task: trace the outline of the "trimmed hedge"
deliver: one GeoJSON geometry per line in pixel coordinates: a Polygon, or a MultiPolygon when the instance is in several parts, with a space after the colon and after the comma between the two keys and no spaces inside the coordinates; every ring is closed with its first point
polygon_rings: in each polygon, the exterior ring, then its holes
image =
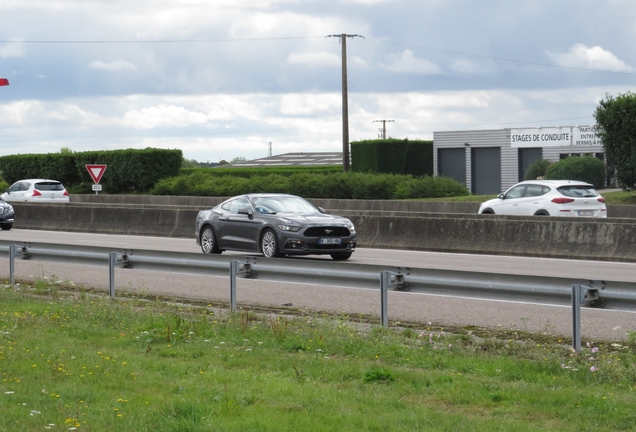
{"type": "Polygon", "coordinates": [[[352,172],[364,172],[402,174],[408,174],[416,176],[433,175],[433,141],[388,139],[384,140],[367,140],[352,142],[351,146],[352,172]]]}
{"type": "Polygon", "coordinates": [[[88,164],[104,164],[108,166],[100,182],[105,193],[144,193],[149,191],[160,178],[174,177],[179,174],[183,156],[181,150],[168,150],[147,148],[142,150],[131,149],[125,150],[67,153],[12,155],[0,157],[0,170],[6,181],[10,184],[22,179],[35,178],[55,179],[62,182],[71,193],[90,193],[93,181],[84,165],[88,164]]]}
{"type": "Polygon", "coordinates": [[[205,196],[232,196],[247,193],[288,193],[309,198],[363,199],[404,199],[431,198],[468,195],[469,193],[465,186],[450,178],[425,176],[419,177],[408,175],[356,173],[296,173],[289,176],[274,174],[263,176],[258,175],[248,178],[232,176],[218,176],[200,172],[189,175],[160,180],[149,193],[157,195],[205,196]]]}

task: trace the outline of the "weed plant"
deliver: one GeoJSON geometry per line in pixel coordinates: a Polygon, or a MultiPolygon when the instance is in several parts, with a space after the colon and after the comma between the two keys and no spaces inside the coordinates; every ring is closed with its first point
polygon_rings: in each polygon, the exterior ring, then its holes
{"type": "Polygon", "coordinates": [[[634,429],[636,420],[636,372],[632,338],[622,345],[588,341],[582,351],[574,353],[563,340],[554,343],[477,337],[469,332],[449,334],[431,322],[419,328],[387,328],[352,323],[347,316],[284,316],[243,311],[234,315],[203,307],[191,307],[131,298],[116,300],[97,294],[47,287],[41,282],[32,285],[0,286],[0,431],[76,430],[97,431],[473,431],[609,431],[634,429]]]}

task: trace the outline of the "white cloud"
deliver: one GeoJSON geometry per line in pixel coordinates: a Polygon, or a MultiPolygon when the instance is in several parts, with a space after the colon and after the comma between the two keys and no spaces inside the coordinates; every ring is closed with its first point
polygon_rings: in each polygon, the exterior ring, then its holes
{"type": "Polygon", "coordinates": [[[381,63],[380,66],[392,72],[403,73],[411,73],[427,75],[434,74],[442,74],[443,72],[439,66],[432,62],[426,59],[420,59],[414,56],[413,51],[406,49],[399,55],[391,54],[386,57],[388,63],[381,63]]]}
{"type": "Polygon", "coordinates": [[[133,64],[129,62],[122,60],[117,60],[108,63],[101,61],[94,61],[89,64],[89,67],[95,69],[99,69],[113,71],[137,71],[137,67],[133,64]]]}
{"type": "Polygon", "coordinates": [[[311,52],[291,53],[287,58],[287,62],[291,64],[297,64],[315,67],[330,66],[328,67],[337,66],[341,66],[342,62],[340,56],[326,51],[321,51],[319,52],[311,52]]]}
{"type": "Polygon", "coordinates": [[[208,119],[207,115],[200,112],[190,111],[182,107],[171,105],[160,105],[127,112],[122,119],[123,126],[141,129],[150,129],[158,127],[184,127],[192,125],[200,125],[206,123],[208,119]]]}
{"type": "Polygon", "coordinates": [[[24,44],[19,42],[9,42],[0,47],[0,58],[8,58],[25,57],[24,44]]]}
{"type": "Polygon", "coordinates": [[[576,44],[571,47],[569,51],[565,53],[553,53],[547,52],[556,65],[564,67],[568,67],[588,69],[613,71],[618,72],[632,72],[636,69],[618,58],[612,53],[599,46],[589,47],[583,44],[576,44]]]}
{"type": "Polygon", "coordinates": [[[334,94],[289,94],[283,96],[280,103],[281,107],[280,112],[284,114],[297,115],[306,115],[318,113],[333,112],[341,109],[342,104],[342,100],[341,96],[334,94]]]}

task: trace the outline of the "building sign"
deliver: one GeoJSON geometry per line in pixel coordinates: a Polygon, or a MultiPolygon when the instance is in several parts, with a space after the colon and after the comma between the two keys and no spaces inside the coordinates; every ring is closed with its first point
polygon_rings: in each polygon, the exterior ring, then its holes
{"type": "Polygon", "coordinates": [[[578,126],[574,127],[556,127],[513,129],[510,130],[511,147],[516,148],[530,147],[575,146],[602,146],[601,141],[594,131],[594,126],[578,126]]]}
{"type": "Polygon", "coordinates": [[[572,127],[547,127],[545,128],[535,128],[511,129],[510,131],[511,147],[538,147],[561,146],[570,146],[572,141],[572,127]]]}
{"type": "Polygon", "coordinates": [[[602,146],[602,142],[596,133],[595,134],[594,126],[578,126],[572,128],[573,146],[602,146]]]}

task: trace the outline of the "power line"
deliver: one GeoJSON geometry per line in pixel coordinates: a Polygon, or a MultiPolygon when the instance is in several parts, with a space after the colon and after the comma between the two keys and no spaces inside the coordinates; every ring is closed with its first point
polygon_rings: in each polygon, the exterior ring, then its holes
{"type": "Polygon", "coordinates": [[[386,140],[386,123],[389,122],[394,122],[394,120],[386,120],[382,119],[384,120],[375,120],[372,122],[382,122],[383,126],[380,130],[382,133],[382,139],[386,140]]]}
{"type": "Polygon", "coordinates": [[[409,48],[413,50],[418,51],[438,54],[447,56],[469,58],[480,60],[486,60],[501,63],[508,63],[523,66],[528,66],[564,70],[583,72],[621,75],[628,76],[636,76],[636,73],[582,68],[546,64],[512,59],[508,59],[461,52],[452,51],[433,48],[398,42],[388,42],[373,38],[369,38],[370,42],[375,44],[395,47],[400,48],[409,48]]]}
{"type": "Polygon", "coordinates": [[[323,38],[323,36],[305,36],[303,37],[279,37],[257,38],[225,39],[194,39],[172,40],[0,40],[0,43],[29,44],[159,44],[168,43],[172,44],[185,43],[211,43],[234,42],[271,41],[269,40],[291,40],[314,39],[323,38]]]}
{"type": "Polygon", "coordinates": [[[343,129],[343,171],[347,173],[350,169],[349,144],[348,112],[348,92],[347,63],[346,42],[347,38],[364,37],[360,35],[350,35],[344,33],[337,35],[329,35],[325,37],[339,38],[341,43],[342,51],[341,55],[342,59],[342,113],[343,119],[342,123],[343,129]]]}

